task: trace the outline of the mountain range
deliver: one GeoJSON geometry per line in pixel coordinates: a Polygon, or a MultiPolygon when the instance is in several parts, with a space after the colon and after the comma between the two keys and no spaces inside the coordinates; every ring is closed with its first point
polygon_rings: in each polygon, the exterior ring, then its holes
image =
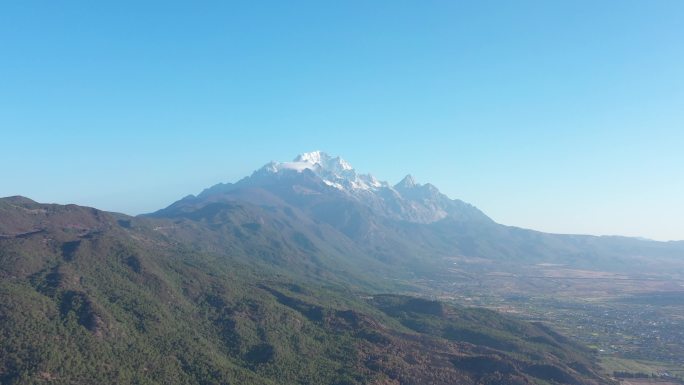
{"type": "Polygon", "coordinates": [[[218,184],[156,212],[135,217],[74,205],[41,204],[24,197],[0,198],[0,384],[134,383],[139,384],[531,384],[607,384],[611,382],[595,363],[595,352],[561,335],[546,324],[525,322],[488,310],[440,302],[415,284],[416,280],[441,281],[456,266],[472,275],[500,272],[513,274],[545,263],[581,269],[598,268],[628,274],[681,274],[684,245],[680,242],[659,242],[630,238],[549,234],[497,224],[473,205],[447,197],[431,184],[418,184],[410,175],[394,186],[358,172],[346,161],[318,151],[297,156],[292,162],[271,162],[239,182],[218,184]]]}
{"type": "Polygon", "coordinates": [[[347,261],[356,256],[362,264],[369,258],[387,269],[408,267],[408,273],[432,269],[437,265],[437,271],[454,258],[480,258],[497,262],[498,268],[515,269],[523,265],[558,264],[580,268],[599,268],[625,272],[644,272],[644,259],[656,270],[683,273],[681,262],[684,250],[681,242],[659,242],[636,238],[613,236],[596,236],[551,234],[498,224],[474,206],[457,199],[450,199],[431,184],[418,184],[410,174],[393,186],[370,175],[357,173],[346,160],[317,151],[299,155],[291,162],[271,162],[249,176],[235,183],[216,184],[195,196],[189,196],[149,216],[170,219],[201,215],[206,222],[232,205],[250,205],[269,210],[270,223],[277,223],[276,216],[283,222],[294,219],[300,232],[308,243],[345,245],[344,254],[334,259],[347,261]],[[331,231],[339,240],[331,243],[331,231]]]}

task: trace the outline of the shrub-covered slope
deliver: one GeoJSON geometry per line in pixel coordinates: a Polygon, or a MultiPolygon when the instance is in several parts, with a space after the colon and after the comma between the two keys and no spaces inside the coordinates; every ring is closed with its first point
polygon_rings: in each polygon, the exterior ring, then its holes
{"type": "MultiPolygon", "coordinates": [[[[209,218],[188,224],[181,220],[133,218],[78,206],[42,205],[23,198],[0,199],[0,384],[81,384],[106,383],[157,384],[510,384],[545,383],[594,384],[606,382],[596,374],[590,352],[542,326],[519,322],[490,311],[452,307],[436,302],[403,296],[363,294],[353,287],[366,287],[367,276],[357,276],[355,286],[346,285],[350,278],[331,271],[318,272],[310,267],[328,245],[303,242],[290,244],[290,235],[281,239],[289,245],[267,250],[269,235],[247,242],[245,236],[233,238],[231,249],[222,250],[209,218]],[[197,246],[203,241],[216,249],[197,246]],[[268,255],[278,260],[268,264],[268,255]]],[[[244,209],[245,223],[260,223],[246,217],[263,215],[260,231],[268,231],[272,217],[251,209],[244,209]]],[[[227,226],[225,218],[212,225],[227,226]]]]}

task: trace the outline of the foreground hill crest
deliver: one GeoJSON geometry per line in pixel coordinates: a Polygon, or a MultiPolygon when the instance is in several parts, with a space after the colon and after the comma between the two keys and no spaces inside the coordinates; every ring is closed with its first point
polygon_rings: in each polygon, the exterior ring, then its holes
{"type": "Polygon", "coordinates": [[[576,385],[610,385],[592,361],[592,352],[558,335],[545,325],[523,322],[490,311],[464,308],[426,299],[381,293],[395,291],[377,274],[366,277],[351,265],[377,272],[377,261],[347,260],[355,257],[352,243],[343,255],[334,255],[335,249],[348,247],[325,225],[307,229],[298,213],[234,202],[212,202],[169,218],[132,217],[74,205],[41,204],[17,197],[0,199],[0,315],[0,383],[12,385],[96,383],[294,385],[448,385],[528,385],[538,383],[560,383],[576,385]]]}

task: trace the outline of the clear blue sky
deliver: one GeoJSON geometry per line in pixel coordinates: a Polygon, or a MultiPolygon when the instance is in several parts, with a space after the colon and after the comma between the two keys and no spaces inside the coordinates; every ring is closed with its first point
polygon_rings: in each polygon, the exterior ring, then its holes
{"type": "Polygon", "coordinates": [[[471,202],[501,223],[555,232],[634,235],[660,239],[684,239],[684,0],[626,1],[363,1],[311,1],[179,2],[7,1],[0,3],[0,196],[21,194],[42,202],[75,203],[132,214],[152,211],[215,183],[236,180],[271,160],[288,160],[301,152],[319,149],[345,158],[358,169],[394,183],[409,172],[420,182],[431,182],[450,196],[471,202]]]}

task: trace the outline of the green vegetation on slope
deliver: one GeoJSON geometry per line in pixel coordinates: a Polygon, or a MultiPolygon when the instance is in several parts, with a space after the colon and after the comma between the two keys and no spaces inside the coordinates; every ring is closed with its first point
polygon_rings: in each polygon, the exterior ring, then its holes
{"type": "Polygon", "coordinates": [[[156,229],[174,224],[168,221],[130,218],[76,206],[39,205],[29,200],[0,200],[0,383],[6,384],[81,384],[106,383],[157,384],[446,384],[450,383],[517,384],[556,382],[579,384],[602,383],[587,351],[572,344],[541,325],[524,324],[491,312],[446,306],[440,303],[400,296],[362,296],[343,285],[344,277],[325,284],[329,271],[314,279],[310,272],[298,273],[299,261],[283,256],[290,263],[266,267],[242,248],[220,253],[202,251],[192,244],[201,239],[202,227],[195,228],[191,243],[162,233],[156,229]]]}

